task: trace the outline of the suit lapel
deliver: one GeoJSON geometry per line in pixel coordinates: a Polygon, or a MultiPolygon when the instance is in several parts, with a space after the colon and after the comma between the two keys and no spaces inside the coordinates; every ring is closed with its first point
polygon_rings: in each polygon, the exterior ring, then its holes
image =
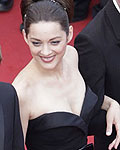
{"type": "Polygon", "coordinates": [[[120,14],[113,3],[113,2],[114,1],[110,0],[109,1],[105,7],[104,10],[105,8],[106,18],[107,16],[111,25],[115,36],[118,41],[120,41],[120,14]]]}
{"type": "Polygon", "coordinates": [[[3,112],[2,105],[0,105],[0,150],[4,150],[4,119],[3,112]]]}

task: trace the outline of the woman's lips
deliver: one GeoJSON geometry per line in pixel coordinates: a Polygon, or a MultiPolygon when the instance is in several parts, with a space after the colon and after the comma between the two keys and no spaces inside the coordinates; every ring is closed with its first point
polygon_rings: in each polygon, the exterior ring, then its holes
{"type": "Polygon", "coordinates": [[[41,60],[46,63],[49,63],[53,61],[55,57],[55,54],[54,56],[46,57],[41,56],[41,60]]]}

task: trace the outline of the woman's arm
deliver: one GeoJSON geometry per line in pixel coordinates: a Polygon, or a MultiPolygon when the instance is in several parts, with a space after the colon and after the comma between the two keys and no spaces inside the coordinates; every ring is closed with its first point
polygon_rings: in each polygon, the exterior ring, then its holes
{"type": "Polygon", "coordinates": [[[119,106],[119,103],[113,99],[107,96],[104,96],[104,100],[101,108],[102,108],[102,109],[107,111],[110,107],[112,105],[117,104],[115,105],[119,106]]]}
{"type": "Polygon", "coordinates": [[[26,90],[24,90],[25,88],[23,84],[20,84],[17,80],[13,80],[15,81],[11,84],[14,86],[15,90],[16,89],[19,101],[20,115],[21,122],[23,131],[24,138],[24,142],[25,144],[27,130],[28,126],[29,116],[29,104],[28,106],[27,101],[28,97],[27,99],[26,95],[24,91],[26,90]]]}

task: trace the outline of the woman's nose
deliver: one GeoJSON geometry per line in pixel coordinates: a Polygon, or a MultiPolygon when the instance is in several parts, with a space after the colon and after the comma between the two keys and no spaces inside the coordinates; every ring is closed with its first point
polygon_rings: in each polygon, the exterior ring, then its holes
{"type": "Polygon", "coordinates": [[[46,56],[50,54],[51,54],[52,51],[51,51],[50,47],[46,44],[45,46],[44,44],[40,52],[42,55],[46,56]]]}

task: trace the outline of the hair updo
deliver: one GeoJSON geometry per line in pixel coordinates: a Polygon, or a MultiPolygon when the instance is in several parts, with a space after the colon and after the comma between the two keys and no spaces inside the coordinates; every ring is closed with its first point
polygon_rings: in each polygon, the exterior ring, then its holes
{"type": "Polygon", "coordinates": [[[69,30],[69,23],[71,22],[73,15],[73,0],[22,0],[20,5],[21,9],[22,18],[26,35],[29,33],[29,28],[32,23],[38,23],[40,21],[49,21],[56,22],[60,23],[61,26],[63,31],[65,31],[68,36],[69,30]]]}

